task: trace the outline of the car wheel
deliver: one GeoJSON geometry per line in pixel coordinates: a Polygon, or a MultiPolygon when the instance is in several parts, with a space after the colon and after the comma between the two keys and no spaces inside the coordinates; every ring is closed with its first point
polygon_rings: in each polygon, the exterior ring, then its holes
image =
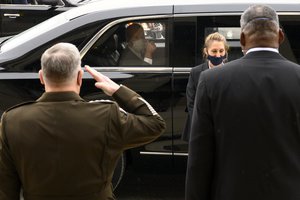
{"type": "Polygon", "coordinates": [[[112,180],[113,190],[115,190],[119,184],[124,174],[126,162],[126,156],[124,152],[119,159],[115,169],[114,174],[112,180]]]}

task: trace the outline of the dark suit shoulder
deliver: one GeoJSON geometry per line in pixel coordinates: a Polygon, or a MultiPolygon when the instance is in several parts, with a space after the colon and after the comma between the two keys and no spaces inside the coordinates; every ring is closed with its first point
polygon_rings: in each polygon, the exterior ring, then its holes
{"type": "Polygon", "coordinates": [[[198,80],[201,73],[207,69],[208,69],[208,65],[206,61],[205,63],[202,64],[194,67],[191,69],[190,75],[197,83],[197,79],[198,80]]]}
{"type": "Polygon", "coordinates": [[[206,61],[205,63],[203,63],[194,67],[191,69],[191,73],[194,73],[203,71],[207,69],[208,69],[208,65],[206,61]]]}

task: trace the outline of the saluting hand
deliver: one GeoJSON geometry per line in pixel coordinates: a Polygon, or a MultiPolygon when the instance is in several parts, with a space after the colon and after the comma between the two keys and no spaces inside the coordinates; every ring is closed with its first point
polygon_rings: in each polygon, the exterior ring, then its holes
{"type": "Polygon", "coordinates": [[[86,65],[85,68],[88,73],[90,73],[93,78],[97,81],[95,84],[96,87],[103,90],[103,92],[109,96],[112,96],[120,87],[119,85],[106,76],[92,68],[86,65]]]}
{"type": "Polygon", "coordinates": [[[150,41],[147,40],[146,42],[146,46],[145,53],[144,57],[152,59],[153,57],[153,53],[155,52],[156,48],[156,46],[154,42],[150,41]]]}

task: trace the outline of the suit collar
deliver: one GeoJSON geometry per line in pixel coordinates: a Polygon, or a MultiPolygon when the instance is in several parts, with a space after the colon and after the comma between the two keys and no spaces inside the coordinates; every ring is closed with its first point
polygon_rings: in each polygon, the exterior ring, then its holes
{"type": "Polygon", "coordinates": [[[84,101],[77,93],[70,91],[66,92],[47,92],[43,93],[43,95],[36,101],[41,102],[49,102],[66,101],[84,101]]]}
{"type": "Polygon", "coordinates": [[[202,69],[205,70],[205,69],[209,69],[209,64],[207,60],[203,65],[202,69]]]}

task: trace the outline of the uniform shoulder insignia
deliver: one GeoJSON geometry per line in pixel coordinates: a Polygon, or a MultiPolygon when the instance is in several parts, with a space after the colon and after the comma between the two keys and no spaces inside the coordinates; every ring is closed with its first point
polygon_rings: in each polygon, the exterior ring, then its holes
{"type": "Polygon", "coordinates": [[[7,109],[6,112],[7,112],[18,107],[19,107],[30,104],[36,103],[36,101],[25,101],[27,102],[23,102],[15,105],[7,109]]]}
{"type": "Polygon", "coordinates": [[[151,105],[144,99],[140,97],[137,98],[144,102],[152,114],[153,115],[159,115],[157,113],[151,105]]]}
{"type": "Polygon", "coordinates": [[[127,112],[123,109],[120,107],[119,106],[119,111],[126,115],[127,115],[127,112]]]}
{"type": "Polygon", "coordinates": [[[108,100],[93,100],[89,101],[89,103],[114,103],[114,101],[108,100]]]}
{"type": "MultiPolygon", "coordinates": [[[[107,100],[92,100],[88,102],[91,103],[106,103],[110,104],[117,103],[115,101],[107,100]]],[[[119,111],[127,115],[127,112],[123,109],[120,107],[119,106],[119,111]]]]}

